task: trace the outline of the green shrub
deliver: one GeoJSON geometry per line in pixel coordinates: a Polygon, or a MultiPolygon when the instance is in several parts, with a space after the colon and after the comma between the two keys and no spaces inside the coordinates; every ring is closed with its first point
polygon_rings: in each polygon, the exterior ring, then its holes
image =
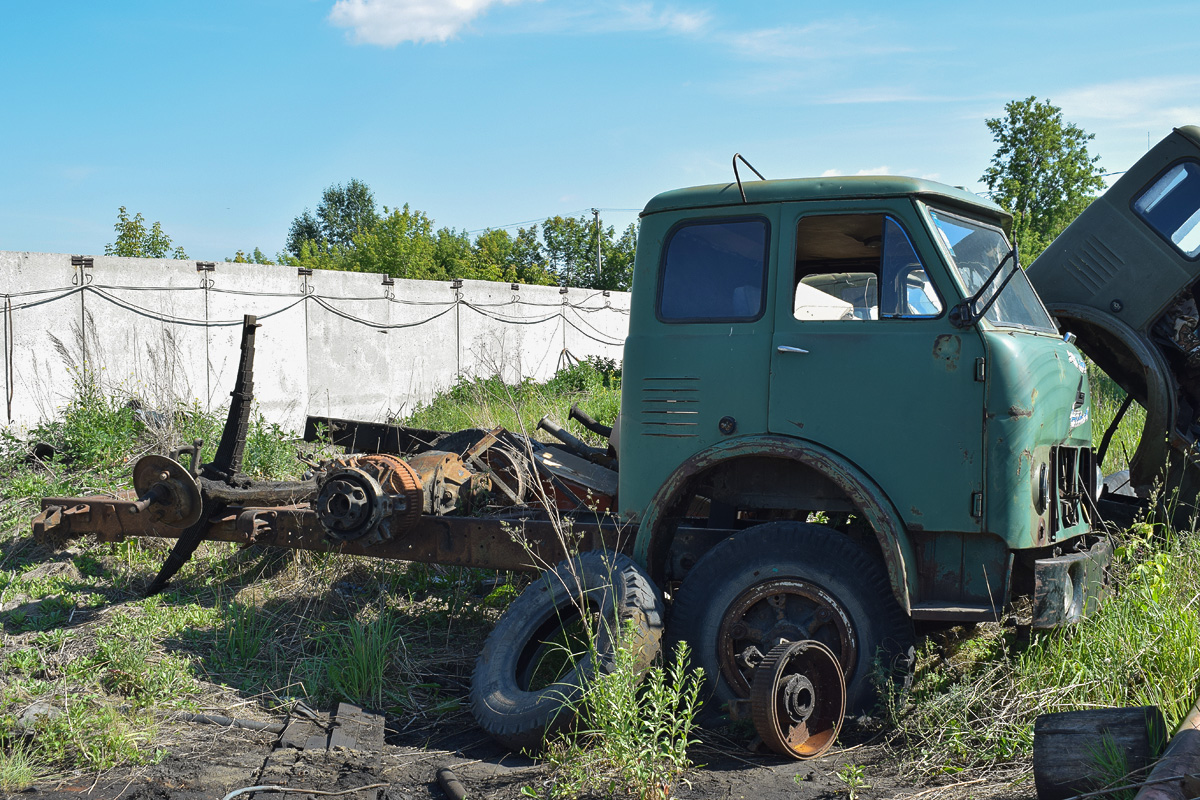
{"type": "Polygon", "coordinates": [[[549,744],[545,759],[554,771],[548,794],[555,798],[573,797],[588,791],[635,796],[641,800],[661,800],[670,796],[692,766],[687,750],[696,741],[693,737],[703,677],[702,669],[690,670],[687,643],[677,647],[669,666],[654,665],[643,678],[637,668],[638,658],[629,643],[634,637],[632,631],[616,650],[613,671],[596,677],[580,700],[577,712],[583,722],[581,729],[569,733],[549,744]]]}

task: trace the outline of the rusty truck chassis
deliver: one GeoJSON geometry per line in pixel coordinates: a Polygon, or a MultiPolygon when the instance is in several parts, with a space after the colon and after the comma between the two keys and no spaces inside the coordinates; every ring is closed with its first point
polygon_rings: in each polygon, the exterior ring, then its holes
{"type": "MultiPolygon", "coordinates": [[[[89,533],[102,542],[120,542],[132,536],[176,539],[174,547],[145,594],[160,592],[202,541],[217,541],[497,570],[536,571],[568,557],[570,551],[604,549],[629,552],[636,529],[600,509],[612,508],[616,472],[571,454],[501,430],[479,433],[463,454],[437,447],[448,434],[396,426],[309,418],[306,437],[345,446],[348,454],[317,464],[301,482],[253,481],[240,472],[252,400],[255,317],[244,319],[238,374],[226,423],[213,461],[199,466],[200,440],[171,454],[146,456],[134,467],[134,490],[119,496],[46,497],[32,523],[34,539],[53,548],[89,533]],[[480,500],[485,495],[503,505],[484,509],[480,500]],[[180,463],[190,455],[190,468],[180,463]]],[[[599,452],[574,441],[574,449],[587,457],[599,452]]]]}

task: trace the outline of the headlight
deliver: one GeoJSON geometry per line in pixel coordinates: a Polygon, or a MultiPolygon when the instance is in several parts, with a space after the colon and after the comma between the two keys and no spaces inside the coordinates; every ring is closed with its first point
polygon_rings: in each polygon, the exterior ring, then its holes
{"type": "Polygon", "coordinates": [[[1050,496],[1050,483],[1048,465],[1042,464],[1036,474],[1034,492],[1035,507],[1039,514],[1044,513],[1047,509],[1050,496]]]}

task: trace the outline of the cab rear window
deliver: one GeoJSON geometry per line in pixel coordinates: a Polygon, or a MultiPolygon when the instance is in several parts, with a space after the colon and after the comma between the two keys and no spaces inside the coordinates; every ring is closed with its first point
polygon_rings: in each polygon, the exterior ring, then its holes
{"type": "Polygon", "coordinates": [[[735,322],[756,320],[762,316],[765,304],[765,279],[769,242],[769,226],[766,218],[755,217],[687,222],[670,231],[661,268],[658,298],[658,317],[668,322],[735,322]]]}
{"type": "Polygon", "coordinates": [[[1200,255],[1200,162],[1188,160],[1173,165],[1161,175],[1134,200],[1133,209],[1150,227],[1169,241],[1188,258],[1194,258],[1200,255]]]}

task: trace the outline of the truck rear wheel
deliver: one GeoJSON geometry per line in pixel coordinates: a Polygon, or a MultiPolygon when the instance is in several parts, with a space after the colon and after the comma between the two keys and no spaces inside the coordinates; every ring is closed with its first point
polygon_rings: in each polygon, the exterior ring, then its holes
{"type": "Polygon", "coordinates": [[[644,571],[629,556],[608,551],[590,551],[564,561],[543,573],[508,607],[485,642],[472,677],[470,706],[477,723],[495,740],[514,751],[537,751],[547,736],[570,728],[578,701],[592,677],[612,671],[617,641],[634,648],[636,667],[644,673],[659,653],[663,626],[663,605],[658,591],[644,571]]]}
{"type": "Polygon", "coordinates": [[[845,677],[848,712],[871,710],[877,697],[872,677],[877,663],[889,670],[906,667],[913,638],[912,623],[896,602],[881,563],[845,536],[822,526],[796,522],[772,522],[746,529],[708,550],[686,576],[674,602],[668,634],[670,643],[689,642],[694,666],[703,667],[709,699],[723,705],[735,699],[749,697],[754,668],[781,641],[817,640],[828,647],[841,664],[845,677]]]}

